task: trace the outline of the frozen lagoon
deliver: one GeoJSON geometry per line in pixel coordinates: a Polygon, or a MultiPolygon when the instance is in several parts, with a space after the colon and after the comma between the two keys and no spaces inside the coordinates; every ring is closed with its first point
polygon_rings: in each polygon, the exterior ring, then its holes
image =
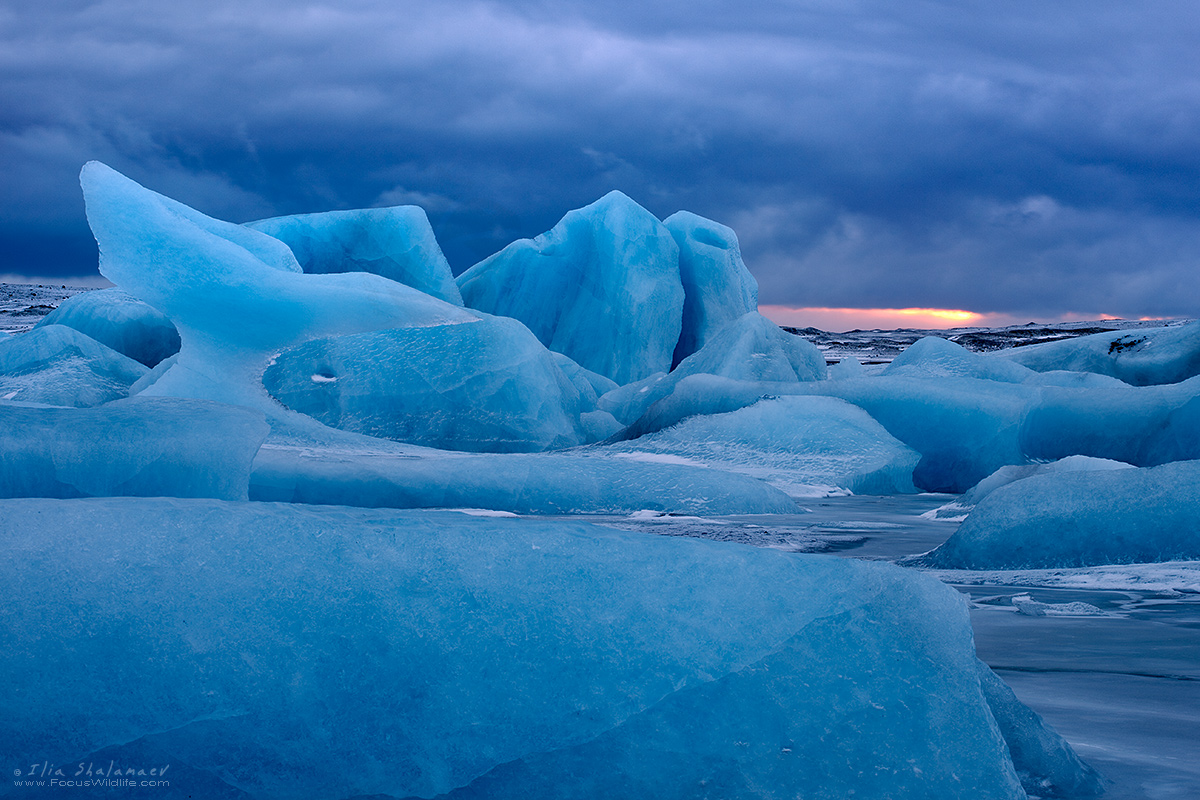
{"type": "MultiPolygon", "coordinates": [[[[1186,800],[1200,796],[1200,562],[1167,562],[1066,569],[993,571],[925,570],[968,597],[977,654],[1031,707],[1069,741],[1079,755],[1109,779],[1106,800],[1186,800]]],[[[803,552],[824,552],[850,558],[895,561],[930,550],[944,542],[961,524],[922,517],[953,499],[953,494],[831,497],[803,502],[811,514],[708,517],[677,517],[646,513],[637,518],[604,516],[605,523],[617,528],[649,530],[666,535],[696,536],[803,552]]]]}

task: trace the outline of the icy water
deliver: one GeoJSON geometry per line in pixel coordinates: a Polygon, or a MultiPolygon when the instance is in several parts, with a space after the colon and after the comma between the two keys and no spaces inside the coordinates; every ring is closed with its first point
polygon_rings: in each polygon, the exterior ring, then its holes
{"type": "MultiPolygon", "coordinates": [[[[1037,711],[1111,782],[1105,800],[1195,800],[1200,797],[1200,561],[1074,569],[981,572],[930,571],[969,598],[978,654],[1012,687],[1020,699],[1037,711]]],[[[646,512],[627,517],[587,518],[617,528],[731,541],[798,552],[824,552],[846,557],[893,561],[934,548],[951,535],[959,523],[925,519],[920,515],[951,500],[947,494],[879,497],[855,496],[802,501],[811,514],[706,518],[669,516],[646,512]]]]}
{"type": "Polygon", "coordinates": [[[61,285],[17,284],[0,283],[0,333],[19,333],[30,329],[68,297],[88,290],[82,287],[61,285]]]}

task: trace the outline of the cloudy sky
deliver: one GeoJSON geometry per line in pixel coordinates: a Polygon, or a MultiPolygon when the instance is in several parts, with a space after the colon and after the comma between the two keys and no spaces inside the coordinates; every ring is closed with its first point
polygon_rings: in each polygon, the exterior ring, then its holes
{"type": "Polygon", "coordinates": [[[1200,6],[1180,0],[1141,4],[1087,0],[984,2],[837,0],[729,2],[666,0],[456,2],[248,0],[167,3],[147,0],[3,0],[0,14],[0,273],[57,281],[95,273],[95,253],[76,178],[83,162],[97,158],[154,189],[220,218],[241,221],[287,213],[411,203],[425,207],[456,274],[518,237],[533,236],[551,227],[564,212],[619,188],[662,218],[683,207],[734,227],[765,304],[794,307],[959,309],[1036,320],[1073,316],[1200,316],[1200,6]]]}

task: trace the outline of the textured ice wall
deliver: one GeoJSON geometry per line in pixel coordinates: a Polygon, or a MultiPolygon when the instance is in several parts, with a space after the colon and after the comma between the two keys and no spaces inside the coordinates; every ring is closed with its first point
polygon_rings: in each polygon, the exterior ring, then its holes
{"type": "Polygon", "coordinates": [[[673,354],[680,336],[684,293],[680,280],[679,249],[670,233],[656,217],[616,190],[588,206],[568,212],[552,230],[535,238],[518,240],[460,275],[457,282],[466,306],[492,314],[516,318],[526,325],[547,348],[565,354],[583,367],[624,385],[671,368],[673,354]]]}
{"type": "Polygon", "coordinates": [[[594,390],[592,405],[585,407],[579,394],[546,348],[520,323],[509,318],[487,316],[472,324],[388,330],[312,341],[279,355],[264,374],[264,383],[271,395],[289,407],[335,428],[437,448],[478,452],[531,452],[579,445],[587,439],[580,417],[582,412],[594,408],[594,390]]]}
{"type": "Polygon", "coordinates": [[[304,272],[315,274],[354,272],[372,273],[412,287],[455,305],[463,305],[447,261],[435,237],[424,210],[416,206],[393,207],[337,211],[279,217],[246,223],[248,227],[276,238],[288,245],[304,272]]]}
{"type": "Polygon", "coordinates": [[[0,338],[0,399],[43,404],[80,407],[94,406],[128,396],[131,386],[148,372],[143,365],[119,353],[72,328],[60,325],[47,325],[15,336],[0,338]]]}
{"type": "Polygon", "coordinates": [[[0,404],[0,497],[45,497],[66,498],[120,496],[206,497],[230,500],[247,500],[251,462],[270,430],[261,414],[247,409],[205,401],[164,398],[131,398],[88,409],[32,407],[0,404]]]}
{"type": "Polygon", "coordinates": [[[949,569],[1011,569],[1077,567],[1112,564],[1200,559],[1200,462],[1188,461],[1146,469],[1043,474],[1003,486],[984,498],[946,543],[920,559],[920,563],[949,569]]]}
{"type": "Polygon", "coordinates": [[[106,289],[81,293],[68,298],[40,322],[37,327],[56,324],[73,328],[147,367],[153,367],[179,350],[180,338],[175,327],[168,318],[147,304],[118,289],[106,289]]]}
{"type": "Polygon", "coordinates": [[[283,409],[267,395],[260,378],[271,357],[283,349],[314,338],[397,327],[475,321],[474,314],[403,285],[369,273],[304,275],[289,248],[280,241],[250,228],[216,220],[144,188],[101,163],[88,162],[81,174],[88,219],[100,247],[100,272],[123,289],[168,316],[178,329],[183,343],[176,362],[143,394],[208,399],[259,409],[275,418],[283,409]]]}
{"type": "Polygon", "coordinates": [[[31,754],[72,766],[104,748],[111,759],[145,747],[257,797],[431,796],[465,787],[463,797],[760,797],[1023,798],[1008,748],[980,685],[967,609],[958,594],[933,579],[887,565],[791,554],[708,541],[619,532],[583,524],[475,518],[453,513],[410,513],[159,499],[11,500],[0,503],[0,558],[12,566],[0,624],[0,762],[22,765],[31,754]]]}

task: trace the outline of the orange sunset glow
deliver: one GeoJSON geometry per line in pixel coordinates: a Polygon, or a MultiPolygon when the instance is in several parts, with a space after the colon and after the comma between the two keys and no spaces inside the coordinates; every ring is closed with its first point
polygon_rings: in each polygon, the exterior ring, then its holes
{"type": "Polygon", "coordinates": [[[1068,313],[1051,319],[998,313],[983,313],[960,309],[910,308],[891,309],[883,308],[837,308],[809,307],[799,308],[776,305],[759,306],[759,312],[777,324],[794,327],[813,327],[828,331],[910,328],[925,329],[945,329],[961,327],[1000,327],[1030,323],[1045,323],[1086,320],[1117,319],[1111,315],[1103,313],[1068,313]]]}

